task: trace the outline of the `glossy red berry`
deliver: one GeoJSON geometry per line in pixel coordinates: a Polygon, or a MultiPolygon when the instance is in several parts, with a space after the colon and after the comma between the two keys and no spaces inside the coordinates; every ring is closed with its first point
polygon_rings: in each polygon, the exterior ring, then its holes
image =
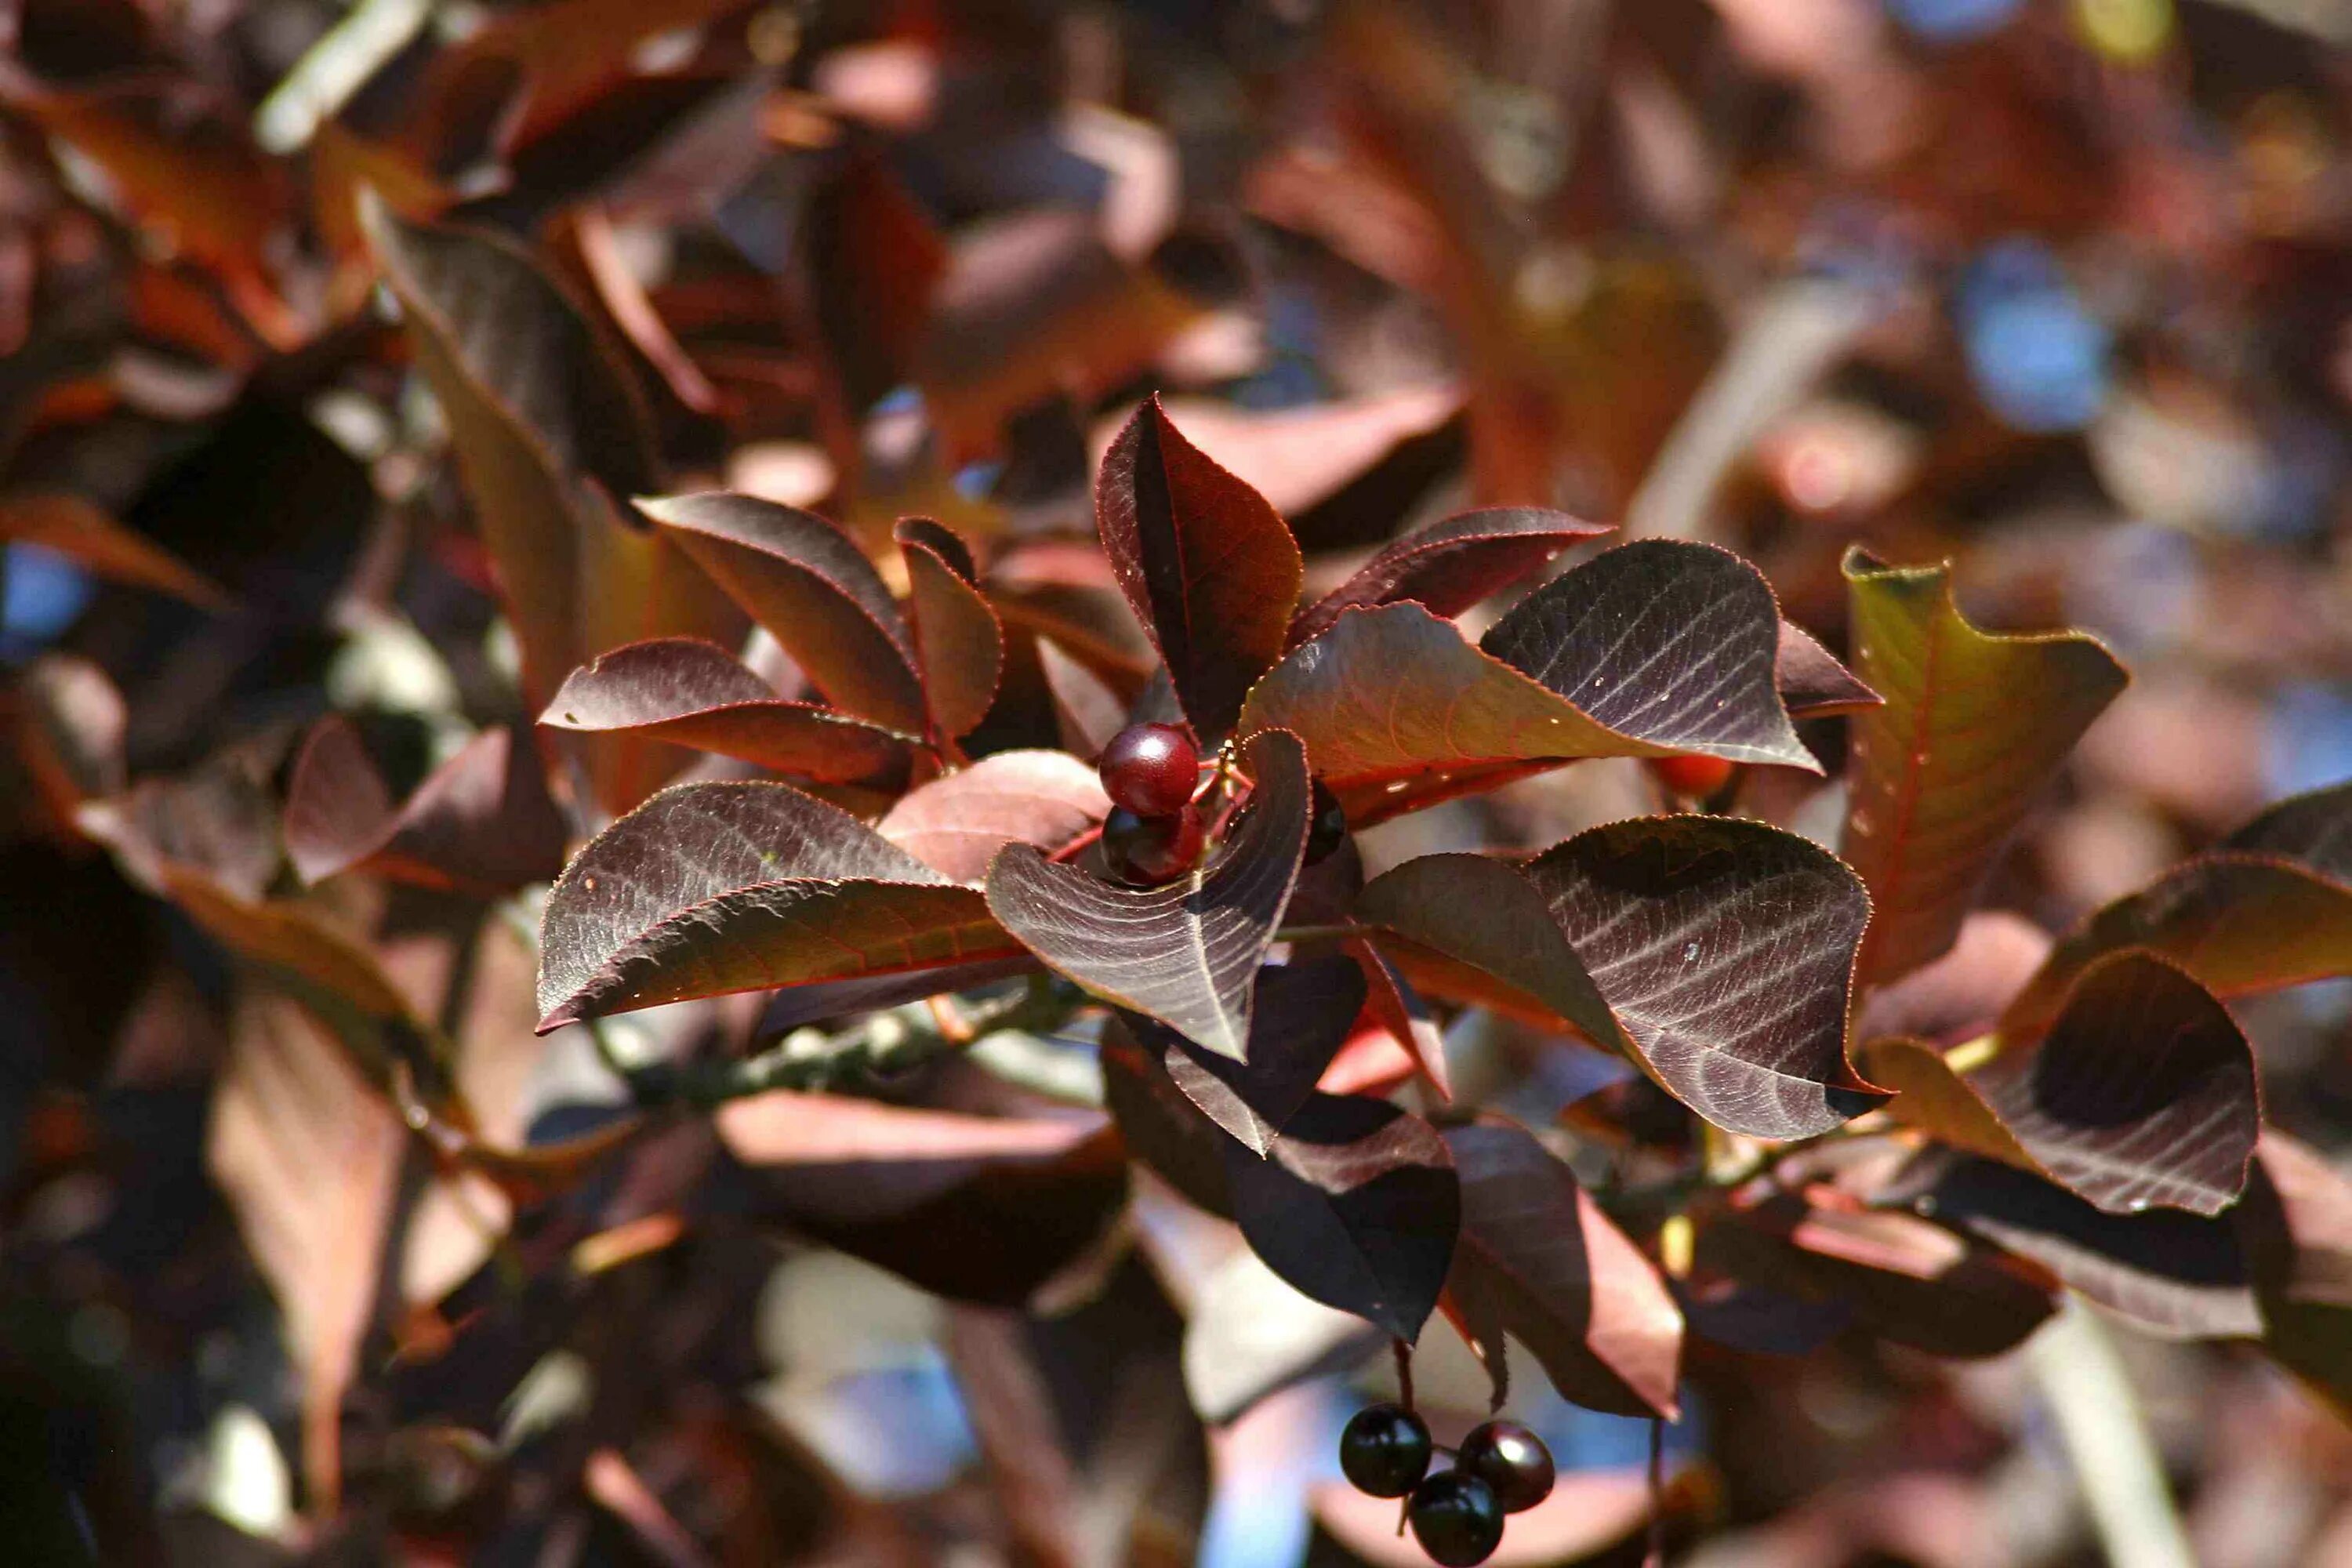
{"type": "Polygon", "coordinates": [[[1187,872],[1199,859],[1205,834],[1198,814],[1188,808],[1170,816],[1145,816],[1120,805],[1106,816],[1099,842],[1105,867],[1115,879],[1135,887],[1155,887],[1172,880],[1187,872]]]}
{"type": "Polygon", "coordinates": [[[1444,1568],[1470,1568],[1486,1561],[1501,1542],[1506,1513],[1491,1487],[1484,1480],[1458,1469],[1442,1472],[1424,1480],[1412,1493],[1406,1513],[1415,1539],[1429,1556],[1444,1568]]]}
{"type": "Polygon", "coordinates": [[[1505,1511],[1512,1514],[1534,1507],[1549,1496],[1554,1486],[1555,1464],[1546,1446],[1532,1430],[1517,1422],[1496,1419],[1475,1428],[1460,1445],[1457,1462],[1461,1469],[1488,1483],[1505,1511]]]}
{"type": "Polygon", "coordinates": [[[1398,1498],[1409,1494],[1425,1477],[1433,1449],[1429,1429],[1419,1415],[1395,1404],[1378,1404],[1360,1410],[1347,1424],[1340,1437],[1339,1460],[1343,1474],[1359,1491],[1379,1498],[1398,1498]]]}
{"type": "Polygon", "coordinates": [[[1648,759],[1648,766],[1660,784],[1676,795],[1700,800],[1710,798],[1721,791],[1730,781],[1737,764],[1719,757],[1686,753],[1648,759]]]}
{"type": "Polygon", "coordinates": [[[1312,781],[1309,824],[1304,856],[1305,865],[1315,865],[1327,858],[1340,847],[1347,837],[1347,821],[1339,801],[1318,776],[1312,781]]]}
{"type": "Polygon", "coordinates": [[[1169,817],[1182,812],[1192,799],[1198,775],[1198,751],[1184,731],[1168,724],[1147,722],[1128,726],[1110,740],[1098,759],[1098,773],[1105,790],[1115,804],[1145,817],[1169,817]]]}

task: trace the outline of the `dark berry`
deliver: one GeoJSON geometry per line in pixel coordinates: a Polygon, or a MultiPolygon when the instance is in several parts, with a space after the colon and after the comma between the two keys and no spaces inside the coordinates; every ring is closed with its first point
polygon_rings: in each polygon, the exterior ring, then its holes
{"type": "Polygon", "coordinates": [[[1183,731],[1168,724],[1147,722],[1128,726],[1110,740],[1098,759],[1098,773],[1105,790],[1116,805],[1146,817],[1169,817],[1181,813],[1191,801],[1198,776],[1198,755],[1194,744],[1183,731]]]}
{"type": "Polygon", "coordinates": [[[1099,842],[1105,865],[1114,879],[1134,887],[1152,887],[1167,883],[1186,873],[1199,858],[1205,834],[1198,814],[1188,808],[1172,816],[1144,816],[1122,806],[1113,808],[1104,821],[1099,842]]]}
{"type": "Polygon", "coordinates": [[[1554,1460],[1541,1439],[1527,1426],[1508,1420],[1495,1420],[1475,1428],[1460,1445],[1457,1462],[1461,1469],[1488,1483],[1506,1513],[1517,1513],[1539,1504],[1552,1491],[1555,1477],[1554,1460]]]}
{"type": "Polygon", "coordinates": [[[1736,768],[1731,761],[1718,757],[1687,753],[1647,759],[1654,776],[1667,789],[1679,795],[1700,800],[1710,798],[1721,791],[1729,782],[1736,768]]]}
{"type": "Polygon", "coordinates": [[[1429,1429],[1420,1416],[1396,1404],[1379,1404],[1360,1410],[1347,1424],[1340,1439],[1339,1458],[1342,1472],[1357,1489],[1373,1497],[1398,1498],[1412,1492],[1427,1472],[1433,1448],[1429,1429]]]}
{"type": "Polygon", "coordinates": [[[1327,858],[1339,848],[1347,836],[1347,820],[1338,799],[1318,776],[1313,780],[1309,826],[1304,858],[1305,864],[1315,865],[1327,858]]]}
{"type": "Polygon", "coordinates": [[[1426,1479],[1412,1493],[1407,1512],[1412,1532],[1424,1552],[1444,1568],[1467,1568],[1486,1561],[1499,1544],[1504,1530],[1505,1511],[1491,1487],[1484,1480],[1458,1469],[1442,1472],[1426,1479]]]}

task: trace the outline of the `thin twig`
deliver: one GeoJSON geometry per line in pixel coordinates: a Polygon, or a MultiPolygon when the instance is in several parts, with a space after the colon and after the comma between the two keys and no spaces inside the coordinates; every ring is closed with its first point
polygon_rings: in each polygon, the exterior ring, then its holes
{"type": "Polygon", "coordinates": [[[2165,1479],[2161,1461],[2147,1428],[2140,1405],[2109,1335],[2091,1308],[2069,1294],[2057,1315],[2026,1345],[2026,1361],[2055,1421],[2110,1568],[2194,1568],[2195,1559],[2165,1479]]]}

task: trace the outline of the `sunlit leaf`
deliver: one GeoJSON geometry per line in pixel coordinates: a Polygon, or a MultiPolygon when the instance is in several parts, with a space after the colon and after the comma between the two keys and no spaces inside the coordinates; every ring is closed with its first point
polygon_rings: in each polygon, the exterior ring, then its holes
{"type": "Polygon", "coordinates": [[[1063,752],[1013,751],[995,753],[961,770],[924,784],[901,797],[875,826],[880,835],[946,877],[963,882],[982,881],[998,850],[1009,843],[1026,844],[1049,852],[1069,843],[1101,819],[1110,807],[1095,769],[1063,752]]]}
{"type": "Polygon", "coordinates": [[[960,738],[982,722],[995,698],[1003,666],[1003,633],[993,611],[977,586],[977,571],[968,545],[953,531],[928,519],[907,519],[898,523],[895,534],[908,571],[911,632],[933,720],[943,740],[960,738]]]}
{"type": "Polygon", "coordinates": [[[1989,636],[1964,620],[1952,601],[1949,566],[1888,568],[1856,551],[1847,559],[1856,674],[1885,700],[1852,721],[1848,817],[1843,851],[1870,889],[1874,915],[1860,973],[1864,983],[1886,980],[1936,959],[1950,946],[1993,865],[2033,799],[2087,727],[2123,688],[2126,674],[2102,645],[2082,633],[1989,636]]]}
{"type": "Polygon", "coordinates": [[[714,783],[675,786],[612,825],[577,855],[550,895],[541,924],[541,1030],[584,1018],[678,1000],[1019,956],[1019,947],[994,923],[978,890],[955,886],[849,815],[780,784],[714,783]]]}
{"type": "Polygon", "coordinates": [[[640,505],[782,647],[831,703],[855,715],[908,734],[927,729],[923,690],[913,637],[874,564],[841,529],[814,514],[746,495],[709,492],[641,500],[640,505]]]}
{"type": "Polygon", "coordinates": [[[2214,848],[2168,871],[2147,888],[2103,907],[2065,936],[2000,1018],[2003,1036],[2028,1039],[2046,1026],[2076,978],[2107,953],[2128,948],[2147,949],[2181,967],[2218,996],[2237,996],[2352,972],[2352,784],[2340,784],[2279,802],[2214,848]]]}
{"type": "Polygon", "coordinates": [[[1745,820],[1689,816],[1622,822],[1590,830],[1520,865],[1463,853],[1424,857],[1395,868],[1369,884],[1358,907],[1364,917],[1444,957],[1484,972],[1599,1045],[1621,1052],[1699,1114],[1733,1131],[1781,1139],[1822,1133],[1877,1105],[1882,1097],[1856,1076],[1844,1056],[1844,1023],[1853,955],[1869,912],[1856,879],[1832,856],[1796,836],[1745,820]]]}
{"type": "Polygon", "coordinates": [[[1153,401],[1139,410],[1116,438],[1104,460],[1097,488],[1097,526],[1120,588],[1162,655],[1181,705],[1205,740],[1232,731],[1252,683],[1279,658],[1304,575],[1300,553],[1285,522],[1255,491],[1210,459],[1183,437],[1153,401]]]}
{"type": "Polygon", "coordinates": [[[1493,508],[1465,511],[1428,525],[1390,542],[1337,588],[1297,614],[1289,627],[1288,643],[1294,647],[1327,631],[1346,609],[1412,600],[1438,616],[1452,617],[1495,593],[1532,574],[1563,548],[1610,531],[1609,525],[1586,522],[1563,512],[1539,508],[1493,508]]]}
{"type": "Polygon", "coordinates": [[[1006,930],[1048,965],[1105,1000],[1160,1021],[1204,1048],[1239,1061],[1248,1041],[1255,975],[1291,898],[1306,844],[1309,800],[1306,755],[1297,737],[1278,730],[1255,734],[1241,752],[1242,768],[1255,783],[1250,806],[1227,842],[1198,869],[1163,887],[1139,890],[1109,883],[1076,866],[1051,864],[1031,846],[1010,845],[997,857],[988,877],[988,908],[1006,930]]]}
{"type": "Polygon", "coordinates": [[[1505,1387],[1506,1333],[1533,1352],[1562,1397],[1622,1415],[1675,1416],[1683,1318],[1655,1268],[1605,1215],[1566,1165],[1519,1127],[1482,1123],[1450,1129],[1445,1134],[1461,1185],[1462,1227],[1446,1287],[1448,1310],[1494,1373],[1498,1405],[1505,1387]]]}
{"type": "Polygon", "coordinates": [[[717,646],[693,638],[666,638],[630,644],[604,653],[571,672],[538,720],[546,727],[585,733],[625,733],[735,758],[820,783],[845,783],[902,776],[912,753],[912,737],[827,708],[780,699],[768,683],[717,646]]]}
{"type": "Polygon", "coordinates": [[[1685,751],[1820,770],[1797,740],[1773,683],[1779,620],[1769,590],[1750,566],[1712,547],[1648,541],[1607,552],[1531,593],[1474,648],[1454,627],[1412,603],[1347,611],[1321,636],[1296,649],[1252,689],[1241,727],[1283,726],[1303,736],[1323,777],[1358,827],[1584,756],[1659,756],[1685,751]]]}
{"type": "Polygon", "coordinates": [[[1888,1041],[1872,1047],[1865,1060],[1874,1079],[1898,1091],[1890,1111],[1958,1147],[2045,1175],[2109,1213],[2135,1213],[2151,1206],[2175,1207],[2210,1216],[2235,1201],[2243,1189],[2261,1121],[2252,1050],[2223,1006],[2179,970],[2139,953],[2126,952],[2104,961],[2083,976],[2048,1034],[2036,1045],[2011,1048],[1967,1074],[1955,1073],[1939,1052],[1916,1041],[1888,1041]]]}
{"type": "Polygon", "coordinates": [[[1460,1189],[1445,1142],[1431,1126],[1384,1100],[1315,1095],[1293,1116],[1265,1158],[1235,1142],[1223,1146],[1235,1216],[1252,1247],[1273,1270],[1307,1296],[1360,1316],[1400,1340],[1416,1340],[1444,1283],[1462,1215],[1460,1189]]]}
{"type": "Polygon", "coordinates": [[[1776,683],[1785,707],[1792,718],[1820,718],[1879,706],[1884,700],[1840,663],[1804,629],[1784,619],[1779,628],[1776,683]]]}

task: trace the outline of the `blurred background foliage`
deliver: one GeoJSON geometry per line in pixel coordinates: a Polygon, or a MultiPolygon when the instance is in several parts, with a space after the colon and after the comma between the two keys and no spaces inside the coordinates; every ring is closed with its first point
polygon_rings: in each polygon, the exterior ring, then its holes
{"type": "MultiPolygon", "coordinates": [[[[504,233],[558,281],[642,408],[647,449],[593,441],[562,455],[607,496],[722,485],[825,511],[877,547],[900,514],[936,515],[982,542],[997,591],[1108,671],[1143,666],[1087,537],[1090,461],[1145,391],[1294,521],[1316,591],[1397,531],[1469,504],[1532,503],[1736,548],[1762,565],[1793,619],[1843,647],[1843,552],[1956,563],[1962,603],[1983,626],[2093,629],[2135,673],[1999,872],[1991,901],[2055,931],[2284,795],[2352,772],[2352,14],[2329,0],[1156,0],[1066,5],[1015,0],[8,0],[0,77],[0,1521],[23,1563],[1405,1563],[1391,1516],[1332,1487],[1331,1438],[1386,1360],[1148,1188],[1127,1198],[1090,1142],[1055,1148],[1045,1217],[1032,1164],[926,1160],[883,1236],[854,1193],[762,1187],[757,1127],[684,1128],[563,1201],[439,1167],[299,1011],[239,984],[215,931],[137,885],[134,845],[152,841],[283,890],[276,812],[297,738],[330,710],[352,720],[393,800],[492,726],[528,724],[519,647],[449,434],[370,252],[361,205],[504,233]],[[1194,1418],[1282,1357],[1316,1375],[1206,1430],[1194,1418]]],[[[2100,1554],[2028,1354],[1953,1364],[1848,1334],[1799,1358],[1691,1350],[1691,1417],[1669,1435],[1675,1538],[1704,1564],[2092,1563],[2100,1554]]],[[[611,1066],[681,1058],[753,1021],[709,1005],[533,1038],[528,907],[353,877],[311,899],[448,1037],[485,1136],[548,1144],[595,1126],[620,1097],[611,1066]]],[[[2352,1436],[2255,1358],[2117,1332],[2200,1562],[2223,1568],[2352,1562],[2352,1436]]],[[[1562,1460],[1560,1503],[1513,1528],[1507,1561],[1638,1560],[1644,1426],[1574,1409],[1524,1377],[1514,1401],[1562,1460]]],[[[2352,1151],[2352,990],[2331,984],[2247,1004],[2273,1121],[2340,1164],[2352,1151]]],[[[1367,859],[1564,834],[1655,805],[1632,763],[1593,763],[1380,828],[1367,859]]],[[[1449,1039],[1457,1085],[1539,1123],[1601,1081],[1475,1016],[1449,1039]]],[[[1033,1038],[924,1082],[921,1104],[1004,1110],[1013,1091],[1091,1093],[1086,1054],[1033,1038]]],[[[1838,786],[1759,772],[1738,808],[1827,835],[1838,786]]],[[[1423,1399],[1469,1420],[1483,1378],[1444,1328],[1422,1355],[1423,1399]]],[[[655,782],[554,781],[576,829],[655,782]]],[[[533,353],[543,327],[524,309],[476,325],[486,354],[533,353]]],[[[590,609],[650,593],[627,563],[580,578],[590,609]]]]}

